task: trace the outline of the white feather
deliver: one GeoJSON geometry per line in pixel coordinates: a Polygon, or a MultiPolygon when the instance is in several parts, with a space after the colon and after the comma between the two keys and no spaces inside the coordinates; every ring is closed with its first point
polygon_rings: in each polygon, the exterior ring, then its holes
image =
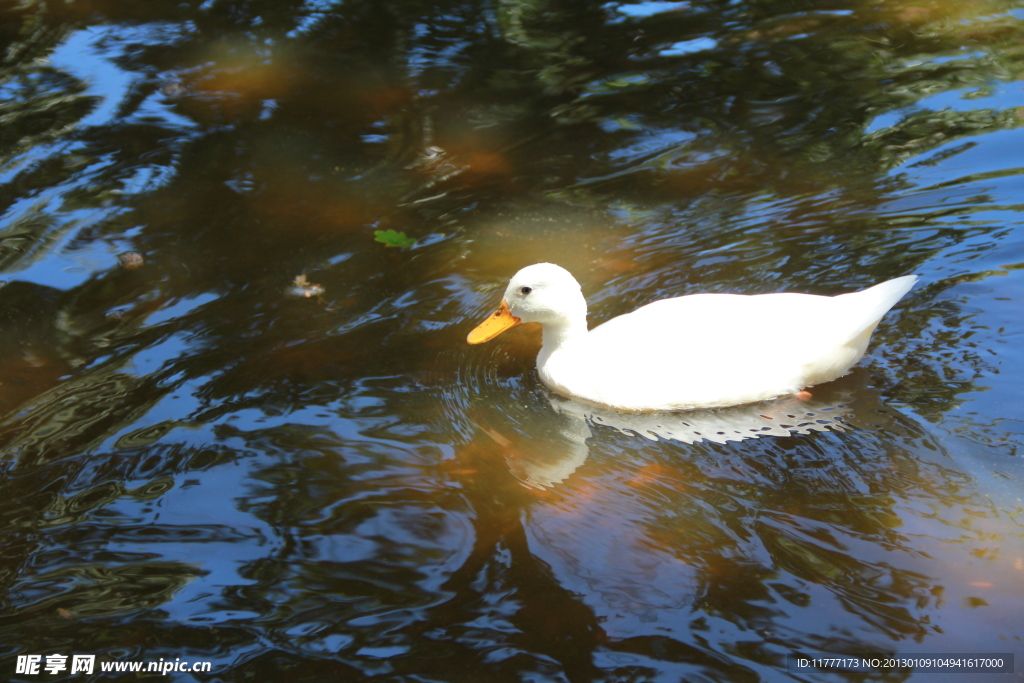
{"type": "Polygon", "coordinates": [[[564,269],[553,264],[537,264],[520,270],[511,280],[505,296],[511,314],[525,322],[540,322],[543,327],[543,345],[536,361],[540,377],[556,393],[622,411],[639,412],[704,408],[736,405],[782,396],[845,375],[865,353],[872,332],[885,313],[910,290],[917,276],[900,277],[865,290],[832,297],[791,293],[753,295],[699,294],[657,301],[587,331],[586,304],[577,281],[564,269]]]}

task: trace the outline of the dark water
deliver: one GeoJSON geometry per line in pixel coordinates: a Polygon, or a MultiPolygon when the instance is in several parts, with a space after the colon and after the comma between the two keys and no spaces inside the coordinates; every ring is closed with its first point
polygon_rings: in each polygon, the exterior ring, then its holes
{"type": "Polygon", "coordinates": [[[0,680],[140,680],[140,676],[99,672],[101,662],[210,661],[209,673],[170,673],[166,680],[631,681],[935,680],[908,670],[792,674],[786,657],[795,653],[1016,653],[1016,674],[948,674],[942,680],[1016,681],[1024,670],[1024,226],[1024,3],[999,1],[788,2],[360,1],[144,2],[25,0],[0,4],[0,453],[0,680]],[[525,264],[560,262],[581,280],[594,323],[665,296],[706,291],[839,293],[912,272],[922,281],[882,323],[859,370],[815,394],[841,417],[833,427],[743,441],[651,440],[631,426],[552,402],[533,372],[537,331],[516,330],[485,346],[467,347],[464,336],[497,302],[509,276],[525,264]],[[96,654],[96,672],[16,674],[18,655],[96,654]]]}

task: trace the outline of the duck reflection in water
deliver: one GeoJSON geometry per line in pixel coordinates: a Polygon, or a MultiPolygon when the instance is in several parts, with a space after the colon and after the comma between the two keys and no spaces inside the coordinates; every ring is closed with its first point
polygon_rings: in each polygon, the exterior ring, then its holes
{"type": "Polygon", "coordinates": [[[624,413],[585,404],[545,392],[552,410],[544,420],[521,415],[522,406],[511,404],[505,412],[496,407],[489,413],[476,412],[476,425],[498,444],[511,472],[520,483],[534,490],[551,489],[563,483],[584,464],[589,454],[588,440],[601,437],[609,428],[630,436],[653,440],[672,440],[687,444],[710,442],[722,444],[766,437],[785,437],[823,432],[841,432],[858,427],[874,428],[890,420],[877,392],[867,385],[867,372],[858,368],[849,376],[817,388],[813,396],[798,398],[793,396],[734,407],[671,413],[624,413]],[[527,436],[517,426],[529,423],[532,431],[527,436]]]}

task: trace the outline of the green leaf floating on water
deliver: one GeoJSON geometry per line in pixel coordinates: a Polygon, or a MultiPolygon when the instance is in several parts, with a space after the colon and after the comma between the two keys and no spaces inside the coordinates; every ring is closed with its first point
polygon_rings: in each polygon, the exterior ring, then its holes
{"type": "Polygon", "coordinates": [[[405,233],[393,230],[377,230],[375,233],[375,240],[384,244],[389,247],[409,247],[416,243],[416,239],[408,237],[405,233]]]}

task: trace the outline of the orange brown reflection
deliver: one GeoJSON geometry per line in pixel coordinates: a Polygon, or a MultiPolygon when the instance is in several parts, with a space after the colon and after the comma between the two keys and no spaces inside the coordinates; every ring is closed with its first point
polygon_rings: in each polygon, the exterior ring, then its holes
{"type": "Polygon", "coordinates": [[[596,212],[556,203],[540,203],[500,212],[487,212],[473,219],[468,228],[474,236],[472,250],[456,243],[440,245],[433,260],[440,265],[448,259],[457,263],[459,272],[489,281],[504,273],[512,274],[524,266],[541,262],[555,262],[579,275],[581,283],[587,284],[588,280],[606,281],[612,276],[635,272],[653,259],[650,255],[638,255],[632,246],[624,243],[632,228],[617,221],[605,212],[596,212]]]}
{"type": "MultiPolygon", "coordinates": [[[[940,0],[923,3],[916,0],[899,0],[896,2],[886,3],[877,8],[880,16],[903,25],[913,30],[946,38],[969,38],[973,39],[985,37],[994,29],[1000,30],[998,21],[990,21],[994,17],[998,17],[1004,6],[1000,3],[987,0],[980,2],[964,3],[953,0],[940,0]]],[[[1006,31],[1004,26],[1000,32],[1006,31]]]]}
{"type": "MultiPolygon", "coordinates": [[[[885,488],[887,468],[850,475],[841,466],[794,468],[775,440],[762,440],[744,455],[699,447],[693,457],[709,461],[696,465],[693,459],[670,463],[671,451],[664,448],[657,461],[623,473],[606,466],[604,475],[569,484],[572,504],[556,504],[558,510],[535,509],[531,516],[538,553],[564,580],[581,569],[568,566],[563,558],[572,557],[591,574],[589,602],[613,638],[635,637],[658,625],[670,630],[674,611],[687,604],[698,604],[709,618],[724,618],[744,629],[766,628],[805,609],[845,612],[849,618],[835,617],[833,622],[882,633],[897,641],[939,635],[931,616],[941,603],[943,584],[919,569],[914,538],[898,533],[898,516],[887,519],[877,511],[893,506],[900,496],[885,488]],[[889,552],[864,552],[874,538],[882,539],[889,552]],[[878,489],[873,495],[851,495],[845,489],[866,486],[878,489]],[[660,586],[656,594],[639,589],[639,584],[660,586]],[[786,512],[792,499],[800,499],[799,511],[786,512]],[[636,600],[610,597],[637,595],[636,600]]],[[[788,633],[788,643],[822,644],[830,638],[813,630],[788,633]]],[[[930,493],[949,500],[948,492],[937,490],[930,493]]]]}
{"type": "Polygon", "coordinates": [[[640,438],[597,425],[546,422],[530,417],[529,437],[517,425],[527,418],[519,414],[503,424],[497,412],[477,410],[473,416],[480,433],[460,454],[460,463],[474,462],[475,486],[495,489],[479,480],[479,459],[489,460],[491,478],[497,456],[534,499],[524,529],[536,558],[545,562],[562,585],[573,586],[582,572],[588,577],[582,600],[591,608],[608,636],[628,651],[643,634],[680,629],[678,609],[700,604],[700,620],[725,619],[742,629],[775,629],[780,620],[800,619],[805,609],[829,613],[837,632],[791,629],[783,639],[787,646],[830,649],[858,646],[849,634],[865,629],[898,642],[940,637],[944,633],[934,617],[955,593],[968,610],[986,606],[985,594],[1010,580],[1021,571],[1019,542],[1006,560],[994,563],[991,542],[1008,542],[1006,522],[993,510],[991,536],[974,534],[983,497],[943,461],[942,448],[914,424],[883,406],[863,374],[844,380],[850,431],[826,431],[718,444],[704,439],[682,449],[668,441],[636,443],[640,438]],[[921,538],[952,537],[985,563],[998,564],[950,585],[956,561],[948,551],[922,555],[921,538]],[[911,446],[881,459],[859,447],[882,433],[911,446]],[[922,503],[949,511],[939,516],[918,514],[922,503]]]}
{"type": "Polygon", "coordinates": [[[215,40],[183,53],[176,75],[163,84],[161,91],[172,105],[186,115],[198,121],[216,124],[269,114],[266,107],[282,103],[302,103],[325,112],[332,112],[334,118],[349,123],[374,121],[384,113],[409,103],[412,95],[404,86],[389,83],[387,78],[375,78],[372,72],[349,72],[332,74],[329,86],[321,82],[324,76],[313,55],[280,45],[271,48],[260,46],[247,38],[233,40],[215,40]]]}

